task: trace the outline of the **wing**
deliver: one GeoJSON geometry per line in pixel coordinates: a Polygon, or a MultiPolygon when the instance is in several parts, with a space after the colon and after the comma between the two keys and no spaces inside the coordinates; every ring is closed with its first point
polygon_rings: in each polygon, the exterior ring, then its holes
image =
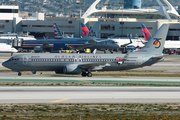
{"type": "Polygon", "coordinates": [[[117,61],[112,61],[114,62],[109,62],[95,63],[91,63],[79,65],[80,68],[82,69],[95,70],[100,70],[104,68],[102,67],[109,66],[110,66],[110,63],[114,63],[117,61]]]}
{"type": "Polygon", "coordinates": [[[128,38],[130,39],[130,42],[125,44],[121,45],[121,47],[125,47],[130,44],[133,43],[131,39],[132,38],[128,38]]]}
{"type": "Polygon", "coordinates": [[[66,47],[74,49],[78,49],[81,50],[89,47],[96,44],[98,42],[96,40],[92,39],[84,43],[79,45],[71,44],[66,44],[66,47]]]}

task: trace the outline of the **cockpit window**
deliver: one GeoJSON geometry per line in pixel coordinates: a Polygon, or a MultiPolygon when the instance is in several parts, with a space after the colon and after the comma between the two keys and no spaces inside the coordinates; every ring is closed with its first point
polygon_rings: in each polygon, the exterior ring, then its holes
{"type": "Polygon", "coordinates": [[[13,58],[13,57],[8,60],[10,61],[18,61],[20,59],[18,58],[13,58]]]}

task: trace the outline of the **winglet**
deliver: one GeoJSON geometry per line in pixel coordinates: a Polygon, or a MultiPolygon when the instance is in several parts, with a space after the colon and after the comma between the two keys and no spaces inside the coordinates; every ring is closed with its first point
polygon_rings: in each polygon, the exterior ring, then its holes
{"type": "Polygon", "coordinates": [[[92,53],[95,54],[96,54],[97,49],[94,49],[92,53]]]}
{"type": "Polygon", "coordinates": [[[63,37],[56,23],[53,23],[55,36],[55,39],[62,39],[63,37]]]}

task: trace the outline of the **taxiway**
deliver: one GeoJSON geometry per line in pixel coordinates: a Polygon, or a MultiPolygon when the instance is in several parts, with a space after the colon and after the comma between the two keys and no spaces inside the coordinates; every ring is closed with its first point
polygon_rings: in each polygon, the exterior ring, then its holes
{"type": "Polygon", "coordinates": [[[180,103],[180,88],[178,87],[0,87],[0,104],[6,104],[11,103],[15,104],[20,103],[47,103],[51,104],[56,103],[180,103]]]}

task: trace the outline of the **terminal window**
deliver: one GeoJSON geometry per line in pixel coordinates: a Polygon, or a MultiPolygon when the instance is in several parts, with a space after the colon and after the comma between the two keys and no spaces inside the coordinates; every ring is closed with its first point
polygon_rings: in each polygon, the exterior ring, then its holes
{"type": "Polygon", "coordinates": [[[18,13],[18,9],[0,9],[0,13],[18,13]]]}
{"type": "Polygon", "coordinates": [[[101,30],[115,30],[115,25],[101,25],[101,30]]]}

